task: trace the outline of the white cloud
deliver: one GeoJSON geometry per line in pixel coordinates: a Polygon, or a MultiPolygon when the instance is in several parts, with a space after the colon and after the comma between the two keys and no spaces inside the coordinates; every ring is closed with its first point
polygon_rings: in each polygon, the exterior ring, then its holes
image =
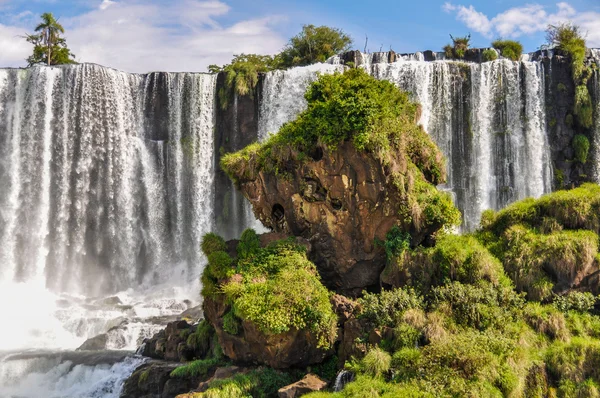
{"type": "Polygon", "coordinates": [[[26,42],[22,36],[24,36],[26,31],[22,28],[11,26],[7,26],[0,24],[0,66],[23,66],[26,64],[25,59],[32,53],[32,48],[30,44],[26,42]]]}
{"type": "MultiPolygon", "coordinates": [[[[284,20],[279,15],[244,20],[225,26],[217,20],[230,12],[230,6],[220,1],[187,0],[174,2],[169,5],[150,5],[141,1],[123,1],[103,0],[98,8],[77,17],[60,19],[66,30],[67,42],[79,62],[92,62],[131,72],[168,71],[206,71],[207,65],[228,63],[234,54],[247,53],[273,54],[281,50],[286,41],[274,28],[284,20]]],[[[18,41],[13,52],[18,55],[7,56],[3,41],[10,38],[0,29],[0,66],[23,66],[23,60],[31,50],[23,41],[18,41]]],[[[28,29],[21,29],[18,33],[22,34],[28,29]]]]}
{"type": "Polygon", "coordinates": [[[547,11],[546,7],[538,4],[530,4],[520,7],[511,8],[491,18],[483,13],[479,12],[471,5],[467,7],[446,2],[442,7],[445,12],[454,13],[457,19],[473,30],[489,38],[495,37],[516,38],[541,32],[545,30],[549,24],[555,24],[565,22],[571,22],[580,26],[583,32],[587,34],[587,43],[589,47],[600,47],[600,13],[594,11],[578,12],[569,3],[561,2],[556,4],[556,11],[552,13],[547,11]]]}

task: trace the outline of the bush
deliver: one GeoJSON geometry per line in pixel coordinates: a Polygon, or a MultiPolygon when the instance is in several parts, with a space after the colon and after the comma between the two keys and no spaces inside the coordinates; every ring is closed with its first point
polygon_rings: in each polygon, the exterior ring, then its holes
{"type": "Polygon", "coordinates": [[[387,373],[390,370],[392,357],[388,353],[379,348],[373,348],[368,352],[362,360],[362,366],[365,373],[373,377],[380,377],[387,373]]]}
{"type": "Polygon", "coordinates": [[[470,37],[470,33],[468,36],[462,37],[458,37],[454,38],[451,34],[450,36],[453,42],[452,44],[449,44],[444,47],[444,51],[446,58],[451,59],[453,58],[458,59],[463,59],[469,47],[470,37]]]}
{"type": "Polygon", "coordinates": [[[216,234],[212,233],[206,233],[202,239],[201,248],[205,255],[208,256],[213,253],[219,251],[227,251],[227,246],[223,238],[216,234]]]}
{"type": "Polygon", "coordinates": [[[483,61],[486,62],[493,61],[497,59],[498,58],[498,54],[495,50],[491,49],[487,49],[483,51],[482,56],[483,61]]]}
{"type": "Polygon", "coordinates": [[[244,259],[252,256],[259,251],[261,246],[259,237],[253,229],[246,229],[242,234],[239,242],[237,248],[238,259],[244,259]]]}
{"type": "Polygon", "coordinates": [[[555,297],[553,303],[556,308],[563,312],[567,312],[571,310],[581,312],[585,312],[589,311],[593,309],[596,302],[596,297],[592,294],[588,292],[583,293],[581,292],[570,292],[564,295],[555,297]]]}
{"type": "Polygon", "coordinates": [[[375,327],[379,327],[383,326],[394,327],[400,320],[404,312],[410,309],[423,308],[423,303],[422,298],[417,295],[414,290],[410,289],[398,289],[387,291],[383,290],[380,294],[373,294],[364,292],[363,297],[357,300],[361,309],[358,318],[366,320],[375,327]]]}
{"type": "Polygon", "coordinates": [[[239,333],[240,323],[239,319],[234,315],[233,311],[228,311],[223,317],[223,330],[227,333],[231,335],[236,335],[239,333]]]}
{"type": "Polygon", "coordinates": [[[577,134],[573,139],[572,145],[575,153],[575,159],[582,164],[584,164],[587,162],[587,158],[590,146],[590,142],[586,136],[581,134],[577,134]]]}
{"type": "Polygon", "coordinates": [[[438,287],[433,290],[434,304],[437,308],[449,307],[453,318],[457,324],[482,330],[492,327],[501,328],[515,317],[515,311],[523,306],[523,299],[511,289],[505,288],[496,288],[487,283],[483,283],[479,286],[468,285],[455,282],[445,286],[438,287]]]}
{"type": "Polygon", "coordinates": [[[217,279],[223,279],[231,276],[234,272],[233,265],[234,261],[226,252],[222,251],[216,251],[208,254],[208,271],[211,276],[217,279]]]}
{"type": "Polygon", "coordinates": [[[517,41],[509,40],[504,40],[498,39],[492,43],[492,46],[500,52],[503,57],[510,59],[513,61],[519,61],[523,51],[523,47],[521,43],[517,41]]]}

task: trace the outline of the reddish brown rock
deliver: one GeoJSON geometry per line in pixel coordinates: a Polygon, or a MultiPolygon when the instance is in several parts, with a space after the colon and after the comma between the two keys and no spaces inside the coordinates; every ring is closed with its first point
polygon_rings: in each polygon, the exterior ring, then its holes
{"type": "Polygon", "coordinates": [[[328,356],[332,354],[332,350],[319,349],[316,335],[308,331],[301,331],[294,329],[282,334],[268,335],[257,329],[254,324],[243,319],[238,335],[231,335],[223,330],[223,316],[231,308],[224,303],[205,297],[204,306],[205,316],[214,327],[224,354],[236,363],[265,365],[278,369],[293,367],[304,367],[321,362],[328,356]]]}
{"type": "Polygon", "coordinates": [[[313,374],[307,374],[303,379],[297,382],[284,387],[278,390],[278,394],[279,398],[295,398],[311,392],[320,391],[327,387],[327,382],[323,381],[317,376],[313,374]]]}

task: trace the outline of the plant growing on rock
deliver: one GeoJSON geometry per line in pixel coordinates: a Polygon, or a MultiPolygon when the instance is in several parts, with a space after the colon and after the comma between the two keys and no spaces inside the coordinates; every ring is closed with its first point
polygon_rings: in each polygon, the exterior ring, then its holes
{"type": "Polygon", "coordinates": [[[492,47],[499,51],[502,56],[509,59],[513,61],[519,61],[523,51],[523,47],[521,43],[517,41],[511,40],[507,40],[499,39],[492,42],[492,47]]]}
{"type": "Polygon", "coordinates": [[[580,126],[584,128],[590,128],[593,123],[593,109],[591,97],[587,87],[587,83],[592,74],[592,68],[585,65],[586,42],[578,26],[571,23],[563,23],[556,25],[549,25],[546,32],[546,37],[550,46],[561,51],[569,57],[573,82],[575,85],[575,103],[573,112],[580,126]]]}
{"type": "Polygon", "coordinates": [[[468,50],[471,37],[470,33],[469,35],[462,37],[456,37],[456,38],[451,35],[450,36],[452,40],[453,44],[447,44],[444,48],[444,53],[447,59],[462,59],[466,56],[466,51],[468,50]]]}
{"type": "Polygon", "coordinates": [[[485,49],[482,54],[482,58],[484,62],[488,62],[496,60],[498,58],[498,54],[495,50],[491,49],[485,49]]]}
{"type": "Polygon", "coordinates": [[[575,152],[575,159],[582,164],[586,164],[590,146],[590,142],[586,136],[582,134],[576,134],[573,139],[572,146],[575,152]]]}

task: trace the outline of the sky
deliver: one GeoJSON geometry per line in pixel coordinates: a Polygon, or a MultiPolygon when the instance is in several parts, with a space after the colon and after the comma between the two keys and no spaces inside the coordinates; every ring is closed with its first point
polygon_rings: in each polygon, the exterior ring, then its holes
{"type": "Polygon", "coordinates": [[[588,47],[600,47],[600,0],[573,0],[561,2],[536,0],[523,1],[507,0],[396,1],[314,0],[290,1],[255,0],[0,0],[0,67],[25,67],[25,59],[33,50],[23,37],[35,27],[42,12],[52,12],[66,30],[65,37],[78,62],[92,62],[130,72],[171,71],[204,72],[210,64],[227,64],[234,54],[247,53],[275,54],[306,24],[323,25],[340,28],[354,39],[354,49],[373,51],[388,50],[404,53],[428,50],[438,51],[451,41],[449,35],[464,36],[471,33],[471,47],[487,47],[496,38],[508,38],[522,41],[526,51],[536,51],[544,42],[546,25],[570,21],[580,26],[587,37],[588,47]]]}

